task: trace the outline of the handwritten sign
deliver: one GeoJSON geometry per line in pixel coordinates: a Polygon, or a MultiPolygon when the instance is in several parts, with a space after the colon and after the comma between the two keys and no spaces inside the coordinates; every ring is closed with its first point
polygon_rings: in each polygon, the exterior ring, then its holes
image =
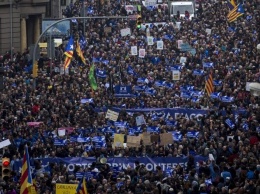
{"type": "Polygon", "coordinates": [[[127,146],[130,147],[139,147],[140,145],[141,137],[139,136],[127,136],[127,146]]]}
{"type": "Polygon", "coordinates": [[[119,114],[118,112],[113,111],[109,109],[108,108],[106,115],[105,119],[106,118],[108,118],[108,119],[113,121],[117,121],[119,114]]]}
{"type": "Polygon", "coordinates": [[[130,28],[124,28],[126,29],[121,29],[120,32],[122,37],[129,35],[131,35],[131,32],[130,28]]]}
{"type": "Polygon", "coordinates": [[[174,143],[173,142],[173,138],[171,133],[163,133],[161,134],[160,135],[160,144],[162,145],[166,145],[174,143]]]}

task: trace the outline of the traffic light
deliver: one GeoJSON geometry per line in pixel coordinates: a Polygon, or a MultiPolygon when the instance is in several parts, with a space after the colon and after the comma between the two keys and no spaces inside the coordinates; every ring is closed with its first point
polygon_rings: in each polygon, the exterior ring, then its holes
{"type": "Polygon", "coordinates": [[[39,77],[38,76],[38,64],[36,61],[33,65],[33,70],[32,74],[33,78],[39,77]]]}
{"type": "Polygon", "coordinates": [[[142,18],[141,15],[138,15],[137,18],[137,23],[136,24],[138,29],[142,28],[141,27],[142,22],[142,18]]]}
{"type": "Polygon", "coordinates": [[[6,158],[2,158],[2,179],[4,180],[9,178],[11,174],[11,170],[10,159],[5,157],[6,158]]]}

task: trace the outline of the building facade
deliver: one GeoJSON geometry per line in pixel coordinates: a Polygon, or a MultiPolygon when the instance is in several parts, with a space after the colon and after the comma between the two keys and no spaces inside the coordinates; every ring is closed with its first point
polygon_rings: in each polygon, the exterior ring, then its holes
{"type": "Polygon", "coordinates": [[[41,33],[41,25],[42,19],[47,18],[55,18],[57,19],[62,17],[62,9],[66,7],[72,0],[0,0],[0,56],[13,48],[13,51],[17,51],[24,52],[28,47],[36,42],[41,33]]]}

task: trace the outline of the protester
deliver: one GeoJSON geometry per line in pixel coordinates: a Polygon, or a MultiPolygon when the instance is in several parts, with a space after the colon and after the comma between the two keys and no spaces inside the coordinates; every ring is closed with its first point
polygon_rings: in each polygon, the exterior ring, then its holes
{"type": "MultiPolygon", "coordinates": [[[[259,97],[246,90],[247,82],[260,82],[260,54],[257,49],[260,42],[260,16],[259,1],[242,2],[246,13],[230,24],[226,17],[229,11],[225,1],[206,1],[200,3],[198,16],[192,19],[189,12],[184,19],[179,16],[172,18],[165,6],[147,7],[139,4],[133,14],[141,14],[143,25],[137,29],[135,21],[124,19],[93,19],[86,22],[85,35],[83,35],[83,21],[73,21],[73,36],[81,40],[81,46],[88,65],[84,66],[75,52],[68,73],[59,68],[62,62],[58,58],[53,64],[42,56],[39,61],[40,69],[34,91],[31,73],[32,69],[29,52],[16,53],[11,57],[8,51],[1,59],[5,70],[4,89],[0,94],[2,139],[9,139],[12,144],[6,148],[4,156],[10,157],[14,161],[12,179],[0,182],[0,190],[6,193],[18,193],[20,173],[16,167],[24,153],[24,147],[28,144],[30,157],[34,159],[32,164],[35,168],[37,193],[55,193],[55,183],[79,184],[80,179],[78,174],[90,173],[95,176],[87,179],[87,188],[89,193],[109,194],[140,193],[152,194],[191,193],[259,193],[260,149],[259,137],[260,127],[259,97]],[[146,146],[142,140],[137,148],[116,146],[114,142],[114,134],[124,134],[124,143],[127,143],[127,135],[133,135],[139,131],[150,132],[154,135],[167,132],[173,133],[174,143],[163,146],[157,140],[146,146]],[[174,169],[168,169],[157,166],[154,172],[141,164],[142,157],[158,158],[171,157],[181,158],[188,157],[186,165],[174,165],[174,169]],[[54,161],[67,157],[96,157],[95,162],[86,169],[78,167],[71,171],[66,164],[54,161]],[[127,165],[126,169],[116,169],[102,163],[100,159],[113,157],[136,158],[134,165],[127,165]],[[122,128],[106,118],[107,108],[119,111],[118,123],[124,124],[122,128]],[[205,82],[211,72],[214,82],[214,91],[210,97],[204,92],[205,82]],[[89,69],[94,63],[98,90],[93,90],[88,79],[89,69]],[[130,97],[118,98],[117,86],[127,87],[130,97]],[[130,46],[136,46],[140,49],[145,49],[145,57],[132,55],[130,46]],[[187,43],[191,52],[185,52],[179,45],[179,39],[187,43]],[[136,124],[136,117],[143,115],[145,123],[138,128],[136,124]],[[172,70],[180,71],[180,80],[173,80],[172,70]],[[122,37],[121,30],[129,27],[132,33],[122,37]],[[60,138],[59,129],[66,128],[66,134],[60,138]],[[157,49],[157,41],[163,41],[163,49],[157,49]],[[173,110],[185,110],[183,114],[171,114],[173,110]],[[153,37],[153,45],[148,45],[147,36],[153,37]],[[196,155],[207,159],[196,162],[196,155]],[[44,162],[46,158],[54,159],[48,165],[44,162]],[[93,140],[104,135],[103,139],[93,140]],[[83,141],[77,141],[79,137],[83,141]]],[[[111,0],[95,2],[87,1],[83,3],[87,10],[86,16],[110,16],[129,15],[126,6],[137,4],[130,1],[117,1],[111,0]]],[[[80,16],[83,2],[77,1],[64,10],[64,17],[80,16]]],[[[60,53],[64,52],[65,45],[55,49],[60,53]]]]}

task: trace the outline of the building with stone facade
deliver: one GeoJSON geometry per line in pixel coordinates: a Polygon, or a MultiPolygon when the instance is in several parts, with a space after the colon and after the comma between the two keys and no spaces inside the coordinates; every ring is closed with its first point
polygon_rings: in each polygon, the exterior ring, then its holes
{"type": "Polygon", "coordinates": [[[26,49],[31,45],[35,43],[41,33],[41,25],[42,19],[49,18],[53,18],[57,19],[62,17],[62,11],[72,0],[0,0],[0,55],[4,54],[5,52],[10,51],[12,47],[14,51],[18,51],[22,52],[26,49]]]}

